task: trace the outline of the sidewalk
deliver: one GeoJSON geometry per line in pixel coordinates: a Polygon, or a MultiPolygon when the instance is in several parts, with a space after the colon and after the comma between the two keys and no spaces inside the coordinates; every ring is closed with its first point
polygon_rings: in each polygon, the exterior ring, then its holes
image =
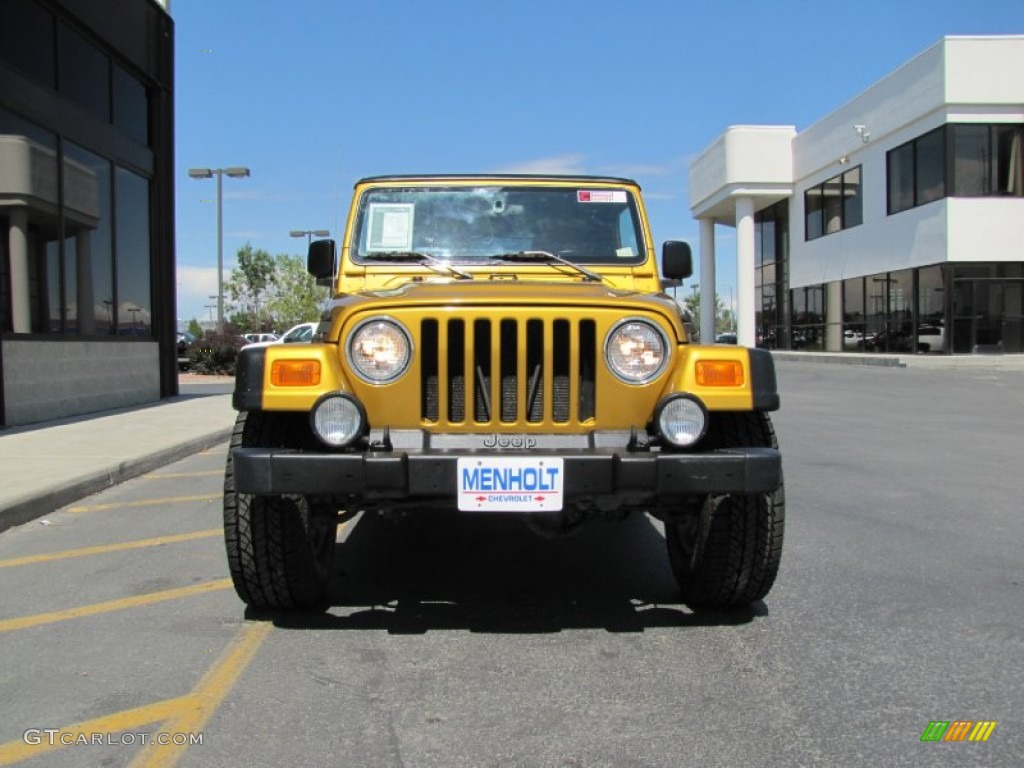
{"type": "Polygon", "coordinates": [[[930,355],[812,352],[784,350],[773,350],[772,355],[775,361],[780,363],[795,362],[821,364],[863,365],[934,370],[979,370],[1024,371],[1024,354],[998,355],[930,355]]]}
{"type": "Polygon", "coordinates": [[[230,383],[232,379],[182,376],[179,396],[148,405],[20,427],[0,431],[0,531],[43,516],[54,510],[101,490],[227,440],[235,420],[230,394],[197,394],[196,383],[230,383]]]}

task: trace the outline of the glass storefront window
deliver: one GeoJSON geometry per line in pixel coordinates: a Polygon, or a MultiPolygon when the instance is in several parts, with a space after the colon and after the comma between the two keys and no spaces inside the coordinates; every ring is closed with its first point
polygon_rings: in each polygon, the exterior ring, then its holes
{"type": "Polygon", "coordinates": [[[26,177],[18,181],[19,186],[27,186],[25,217],[29,279],[28,309],[30,317],[30,331],[34,333],[47,333],[52,329],[54,316],[60,326],[60,281],[58,235],[58,195],[57,136],[8,111],[0,109],[0,140],[3,144],[2,151],[11,158],[12,167],[30,169],[26,177]],[[53,305],[55,296],[59,301],[53,305]]]}
{"type": "Polygon", "coordinates": [[[776,260],[776,223],[774,219],[768,218],[761,222],[761,240],[762,246],[760,254],[761,263],[765,265],[774,264],[776,260]]]}
{"type": "Polygon", "coordinates": [[[866,292],[865,301],[865,341],[863,348],[868,351],[874,351],[880,343],[884,347],[885,334],[887,329],[888,277],[885,273],[866,278],[865,285],[866,292]]]}
{"type": "Polygon", "coordinates": [[[890,333],[888,338],[886,351],[893,352],[915,352],[914,345],[913,306],[913,270],[904,270],[897,272],[890,273],[889,280],[889,325],[890,333]]]}
{"type": "Polygon", "coordinates": [[[935,354],[943,353],[945,344],[945,268],[941,266],[934,266],[918,270],[917,327],[917,338],[919,351],[935,354]]]}
{"type": "Polygon", "coordinates": [[[791,330],[791,348],[818,351],[824,350],[825,326],[824,286],[816,285],[792,290],[790,299],[792,315],[791,330]]]}
{"type": "Polygon", "coordinates": [[[119,335],[150,336],[152,331],[152,307],[150,277],[151,263],[149,184],[147,179],[118,166],[115,178],[115,195],[117,306],[115,320],[119,335]]]}
{"type": "Polygon", "coordinates": [[[105,159],[67,141],[64,152],[64,194],[65,274],[77,278],[75,285],[66,285],[65,294],[69,309],[68,331],[85,335],[112,333],[113,273],[111,231],[111,163],[105,159]],[[75,327],[71,327],[71,316],[77,320],[75,327]]]}
{"type": "Polygon", "coordinates": [[[153,304],[150,281],[150,181],[124,168],[117,168],[115,194],[115,220],[117,224],[117,269],[118,303],[115,321],[118,327],[118,334],[128,336],[151,336],[153,328],[153,304]]]}
{"type": "Polygon", "coordinates": [[[843,350],[848,351],[857,351],[863,349],[865,333],[864,278],[855,278],[843,281],[843,350]]]}

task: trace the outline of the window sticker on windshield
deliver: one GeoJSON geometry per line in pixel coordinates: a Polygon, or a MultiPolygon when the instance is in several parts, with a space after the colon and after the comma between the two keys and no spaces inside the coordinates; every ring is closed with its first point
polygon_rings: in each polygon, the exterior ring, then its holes
{"type": "Polygon", "coordinates": [[[627,203],[627,196],[625,190],[577,190],[577,200],[581,203],[627,203]]]}
{"type": "Polygon", "coordinates": [[[627,247],[616,248],[615,254],[617,258],[634,258],[637,254],[632,246],[625,246],[627,247]]]}
{"type": "Polygon", "coordinates": [[[369,222],[367,252],[409,251],[412,247],[414,213],[415,203],[369,203],[368,214],[369,222]]]}

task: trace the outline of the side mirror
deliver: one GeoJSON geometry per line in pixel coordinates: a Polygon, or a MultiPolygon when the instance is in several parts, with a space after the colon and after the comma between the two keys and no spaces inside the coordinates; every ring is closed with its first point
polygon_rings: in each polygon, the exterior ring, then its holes
{"type": "Polygon", "coordinates": [[[682,280],[691,276],[693,272],[691,247],[686,241],[665,241],[662,248],[662,276],[670,280],[682,280]]]}
{"type": "Polygon", "coordinates": [[[336,258],[335,240],[331,239],[313,241],[309,246],[307,261],[307,271],[315,277],[317,285],[331,286],[335,272],[336,258]]]}

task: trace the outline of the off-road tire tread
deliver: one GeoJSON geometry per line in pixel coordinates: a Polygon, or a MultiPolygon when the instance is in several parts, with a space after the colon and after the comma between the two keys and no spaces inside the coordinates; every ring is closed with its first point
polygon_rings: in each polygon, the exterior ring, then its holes
{"type": "MultiPolygon", "coordinates": [[[[666,535],[672,567],[682,590],[684,601],[692,607],[725,607],[743,605],[762,599],[772,588],[779,569],[784,535],[785,507],[784,485],[769,494],[744,495],[738,494],[711,498],[712,510],[706,525],[706,538],[702,545],[698,544],[695,563],[684,562],[685,556],[671,523],[667,525],[666,535]]],[[[707,437],[709,447],[779,447],[769,416],[759,412],[713,413],[707,437]]]]}
{"type": "Polygon", "coordinates": [[[236,592],[245,603],[257,609],[295,610],[322,607],[328,582],[324,575],[318,575],[310,555],[306,532],[310,513],[307,500],[300,496],[258,496],[235,493],[231,450],[240,446],[273,447],[287,445],[294,428],[289,416],[257,412],[242,412],[238,416],[230,439],[224,486],[224,532],[229,568],[236,592]]]}

